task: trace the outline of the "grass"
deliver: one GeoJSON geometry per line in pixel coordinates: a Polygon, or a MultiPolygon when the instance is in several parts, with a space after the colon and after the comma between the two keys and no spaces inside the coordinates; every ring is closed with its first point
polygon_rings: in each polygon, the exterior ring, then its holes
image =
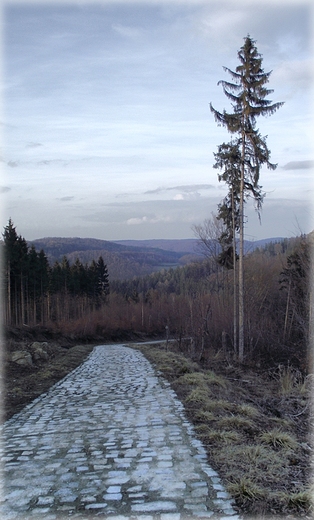
{"type": "Polygon", "coordinates": [[[208,409],[210,406],[211,402],[209,398],[208,391],[202,387],[198,387],[198,388],[193,389],[185,399],[185,403],[193,406],[193,407],[197,406],[201,406],[204,409],[208,409]]]}
{"type": "Polygon", "coordinates": [[[220,414],[229,411],[231,412],[235,410],[236,410],[236,405],[233,403],[225,399],[212,399],[207,401],[207,410],[213,412],[211,413],[220,414]]]}
{"type": "Polygon", "coordinates": [[[230,430],[245,430],[254,432],[258,431],[253,421],[250,420],[242,417],[238,415],[230,415],[232,416],[225,417],[216,422],[218,427],[230,430]]]}
{"type": "Polygon", "coordinates": [[[245,477],[239,479],[234,482],[227,485],[227,491],[233,496],[241,502],[254,501],[266,498],[268,494],[267,490],[257,485],[250,479],[245,477]]]}
{"type": "Polygon", "coordinates": [[[196,420],[200,421],[205,424],[208,423],[209,423],[215,420],[215,415],[211,412],[204,410],[201,409],[200,411],[196,411],[195,416],[196,420]]]}
{"type": "Polygon", "coordinates": [[[206,379],[204,373],[200,372],[191,372],[193,373],[188,373],[178,378],[176,382],[178,384],[196,386],[201,387],[206,387],[206,379]]]}
{"type": "Polygon", "coordinates": [[[175,350],[173,343],[167,353],[164,346],[138,346],[145,355],[168,380],[180,399],[184,404],[187,416],[194,425],[196,434],[206,449],[209,463],[219,474],[227,490],[233,498],[242,518],[267,518],[276,514],[294,519],[296,515],[306,516],[312,512],[311,494],[309,490],[309,483],[311,479],[308,416],[311,411],[309,404],[310,388],[313,378],[302,378],[299,372],[291,367],[280,367],[274,374],[257,372],[232,365],[224,360],[223,354],[208,356],[207,365],[203,366],[194,362],[175,350]]]}
{"type": "Polygon", "coordinates": [[[208,426],[204,430],[201,426],[197,426],[196,430],[199,434],[199,436],[205,445],[222,444],[234,444],[239,443],[242,439],[241,435],[238,432],[218,429],[209,428],[208,426]]]}
{"type": "Polygon", "coordinates": [[[289,506],[295,509],[299,510],[303,509],[304,510],[308,510],[312,512],[314,511],[313,494],[313,490],[305,490],[294,493],[288,494],[282,494],[282,500],[289,506]]]}
{"type": "Polygon", "coordinates": [[[259,414],[260,413],[259,410],[251,405],[246,404],[242,404],[237,407],[237,412],[241,415],[243,415],[252,418],[256,418],[259,414]]]}
{"type": "Polygon", "coordinates": [[[211,371],[206,371],[205,374],[206,381],[208,385],[216,385],[219,387],[226,388],[228,387],[228,383],[226,379],[223,377],[210,370],[211,371]]]}
{"type": "Polygon", "coordinates": [[[267,431],[261,434],[260,437],[261,442],[270,445],[275,448],[285,448],[293,450],[297,449],[298,444],[295,438],[294,438],[288,433],[284,432],[280,429],[272,429],[274,430],[267,431]]]}
{"type": "Polygon", "coordinates": [[[224,378],[216,374],[212,371],[205,371],[207,372],[201,371],[203,372],[189,372],[182,376],[177,379],[177,384],[202,386],[210,388],[212,386],[220,387],[225,389],[228,385],[228,381],[224,378]]]}
{"type": "Polygon", "coordinates": [[[278,378],[280,390],[281,395],[286,396],[297,393],[302,394],[306,393],[308,388],[308,382],[306,378],[302,374],[299,370],[295,369],[289,365],[285,366],[279,365],[278,370],[279,375],[278,378]]]}

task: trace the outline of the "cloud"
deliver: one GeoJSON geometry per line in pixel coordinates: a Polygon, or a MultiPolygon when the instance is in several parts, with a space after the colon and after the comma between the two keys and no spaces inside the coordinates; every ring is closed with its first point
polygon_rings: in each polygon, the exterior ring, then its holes
{"type": "Polygon", "coordinates": [[[26,144],[26,148],[35,148],[43,146],[41,143],[34,142],[30,142],[26,144]]]}
{"type": "Polygon", "coordinates": [[[10,187],[2,186],[0,188],[0,193],[5,193],[11,190],[11,189],[10,187]]]}
{"type": "Polygon", "coordinates": [[[157,216],[156,215],[150,216],[145,215],[141,217],[139,217],[131,218],[126,221],[127,226],[133,225],[150,224],[155,224],[166,223],[171,221],[171,217],[169,215],[165,215],[157,216]]]}
{"type": "Polygon", "coordinates": [[[146,195],[164,193],[162,192],[171,191],[182,191],[186,193],[196,192],[198,190],[206,190],[215,189],[215,186],[210,184],[193,184],[191,185],[186,185],[167,187],[160,187],[153,190],[146,191],[144,194],[146,195]]]}
{"type": "Polygon", "coordinates": [[[6,164],[9,166],[14,168],[19,166],[19,162],[17,161],[10,161],[6,164]]]}
{"type": "Polygon", "coordinates": [[[131,218],[126,221],[126,224],[129,225],[139,225],[144,223],[148,223],[151,219],[150,219],[146,216],[142,216],[144,217],[136,218],[131,218]]]}
{"type": "Polygon", "coordinates": [[[56,199],[64,202],[70,201],[74,199],[74,196],[66,196],[56,199]]]}
{"type": "Polygon", "coordinates": [[[164,188],[160,187],[161,188],[157,188],[153,190],[149,190],[143,193],[146,195],[157,194],[161,193],[168,190],[166,189],[168,188],[164,188]]]}
{"type": "Polygon", "coordinates": [[[215,186],[210,184],[197,184],[193,185],[189,185],[177,186],[170,188],[167,189],[170,190],[180,190],[187,193],[194,192],[198,190],[207,190],[215,188],[215,186]]]}
{"type": "Polygon", "coordinates": [[[289,162],[282,167],[285,170],[307,169],[310,169],[314,167],[314,161],[310,160],[306,160],[302,161],[293,161],[289,162]]]}
{"type": "Polygon", "coordinates": [[[42,160],[37,162],[36,164],[39,165],[55,165],[59,164],[65,166],[67,166],[69,163],[69,161],[67,161],[60,159],[51,159],[49,160],[42,160]]]}
{"type": "Polygon", "coordinates": [[[132,39],[137,38],[140,34],[140,30],[134,27],[132,27],[120,24],[113,24],[112,27],[113,30],[120,35],[126,38],[130,38],[132,39]]]}
{"type": "Polygon", "coordinates": [[[291,93],[295,93],[297,91],[306,89],[311,87],[313,83],[313,60],[309,59],[302,60],[285,61],[273,71],[272,80],[277,84],[290,86],[291,93]]]}
{"type": "Polygon", "coordinates": [[[174,200],[195,200],[200,198],[201,196],[199,192],[195,191],[196,192],[180,193],[176,194],[173,199],[174,200]]]}
{"type": "Polygon", "coordinates": [[[215,11],[212,6],[200,22],[200,28],[204,35],[209,36],[216,40],[223,40],[222,35],[227,35],[227,40],[230,44],[230,35],[239,32],[234,29],[239,26],[243,26],[249,17],[249,14],[245,8],[241,7],[229,8],[227,12],[223,3],[223,6],[215,11]]]}

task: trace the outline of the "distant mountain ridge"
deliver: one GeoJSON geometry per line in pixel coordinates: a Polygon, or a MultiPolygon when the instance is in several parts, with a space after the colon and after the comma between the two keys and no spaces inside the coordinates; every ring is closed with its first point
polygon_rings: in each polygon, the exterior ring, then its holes
{"type": "MultiPolygon", "coordinates": [[[[164,239],[124,240],[114,241],[116,244],[134,247],[161,248],[159,249],[170,251],[181,252],[185,254],[196,254],[200,256],[199,239],[164,239]]],[[[245,252],[251,251],[257,248],[261,248],[270,242],[281,242],[285,237],[275,237],[273,238],[269,238],[258,240],[244,240],[245,252]]]]}
{"type": "MultiPolygon", "coordinates": [[[[88,264],[93,260],[97,260],[101,255],[108,268],[110,279],[126,279],[151,273],[160,269],[180,266],[204,257],[198,247],[199,239],[172,239],[132,240],[112,241],[90,238],[78,238],[47,237],[28,242],[39,251],[43,249],[51,265],[56,261],[61,261],[65,255],[72,264],[78,259],[84,264],[88,264]]],[[[280,242],[283,238],[277,237],[255,241],[245,241],[245,251],[252,251],[258,247],[262,247],[269,242],[280,242]]]]}
{"type": "Polygon", "coordinates": [[[189,239],[151,239],[141,240],[143,239],[135,240],[124,240],[114,241],[116,244],[130,246],[143,247],[147,248],[151,247],[160,249],[170,251],[180,252],[185,254],[190,253],[199,254],[199,251],[197,251],[197,246],[198,240],[193,238],[189,239]]]}
{"type": "Polygon", "coordinates": [[[177,267],[191,260],[189,252],[182,252],[158,248],[157,247],[121,244],[111,241],[89,238],[77,238],[48,237],[29,242],[29,245],[34,245],[37,251],[43,249],[46,254],[49,261],[52,265],[56,261],[61,261],[65,255],[70,263],[74,263],[77,258],[84,264],[89,263],[93,260],[98,260],[99,256],[102,256],[108,268],[109,275],[111,279],[128,279],[133,277],[151,273],[163,268],[177,267]]]}

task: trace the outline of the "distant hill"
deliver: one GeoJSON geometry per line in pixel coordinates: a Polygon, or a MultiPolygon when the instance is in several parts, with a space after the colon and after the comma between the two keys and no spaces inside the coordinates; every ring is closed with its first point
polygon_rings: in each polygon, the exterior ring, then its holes
{"type": "Polygon", "coordinates": [[[115,241],[116,244],[127,246],[132,246],[150,248],[158,248],[163,250],[172,251],[185,254],[199,254],[199,251],[197,247],[198,239],[150,239],[148,240],[129,240],[115,241]]]}
{"type": "MultiPolygon", "coordinates": [[[[29,245],[34,245],[37,251],[44,249],[50,263],[53,264],[56,260],[61,261],[65,254],[70,263],[74,263],[78,257],[83,264],[88,264],[102,256],[108,267],[109,276],[111,280],[128,279],[157,271],[186,264],[199,258],[204,258],[199,249],[197,239],[157,240],[121,240],[117,241],[101,240],[94,238],[73,238],[49,237],[31,241],[29,245]]],[[[252,251],[258,247],[262,248],[269,242],[280,242],[283,238],[277,237],[254,241],[245,241],[245,251],[252,251]]]]}
{"type": "MultiPolygon", "coordinates": [[[[163,250],[179,252],[185,254],[201,255],[202,254],[199,247],[199,239],[149,239],[147,240],[129,240],[115,241],[115,243],[121,245],[142,247],[149,248],[153,247],[162,249],[163,250]]],[[[275,238],[270,238],[253,241],[245,240],[244,243],[245,252],[252,251],[257,248],[263,248],[268,242],[280,242],[285,239],[282,237],[273,237],[275,238]]]]}
{"type": "Polygon", "coordinates": [[[189,252],[181,252],[172,250],[162,249],[156,247],[136,245],[136,240],[134,245],[121,244],[110,241],[88,238],[75,238],[49,237],[32,241],[28,245],[34,245],[37,251],[44,250],[51,264],[62,259],[66,255],[70,263],[74,263],[77,258],[83,263],[90,263],[93,259],[97,260],[101,255],[108,267],[109,275],[111,279],[127,279],[156,271],[165,268],[176,267],[184,264],[191,260],[189,252]]]}
{"type": "MultiPolygon", "coordinates": [[[[89,263],[93,260],[97,260],[101,255],[108,267],[109,276],[111,280],[120,279],[129,279],[134,277],[152,273],[161,269],[180,266],[204,257],[199,248],[197,239],[162,239],[111,241],[89,238],[77,238],[48,237],[29,242],[29,245],[34,245],[37,251],[43,248],[51,264],[62,259],[66,255],[70,263],[74,263],[78,257],[83,264],[89,263]]],[[[283,238],[277,237],[254,241],[245,241],[245,248],[246,252],[252,251],[257,248],[263,248],[268,242],[281,242],[283,238]]]]}

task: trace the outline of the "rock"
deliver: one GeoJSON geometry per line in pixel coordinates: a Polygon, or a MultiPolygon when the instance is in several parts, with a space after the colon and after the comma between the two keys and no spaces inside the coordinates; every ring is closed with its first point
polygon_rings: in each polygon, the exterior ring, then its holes
{"type": "Polygon", "coordinates": [[[32,350],[36,350],[38,348],[42,348],[42,343],[35,341],[37,342],[33,342],[30,346],[30,347],[32,350]]]}
{"type": "Polygon", "coordinates": [[[42,360],[48,360],[49,358],[49,357],[48,353],[41,348],[37,348],[34,352],[33,354],[33,358],[35,361],[42,360]]]}
{"type": "Polygon", "coordinates": [[[19,365],[24,366],[33,366],[32,357],[30,353],[26,351],[16,351],[12,353],[11,357],[11,361],[19,365]]]}
{"type": "Polygon", "coordinates": [[[49,355],[41,348],[37,348],[33,354],[33,357],[34,361],[38,361],[42,359],[45,361],[46,361],[49,359],[49,355]]]}
{"type": "Polygon", "coordinates": [[[48,347],[48,343],[46,342],[34,342],[30,347],[32,351],[34,361],[43,360],[47,360],[49,359],[49,355],[45,349],[42,347],[48,347]]]}

